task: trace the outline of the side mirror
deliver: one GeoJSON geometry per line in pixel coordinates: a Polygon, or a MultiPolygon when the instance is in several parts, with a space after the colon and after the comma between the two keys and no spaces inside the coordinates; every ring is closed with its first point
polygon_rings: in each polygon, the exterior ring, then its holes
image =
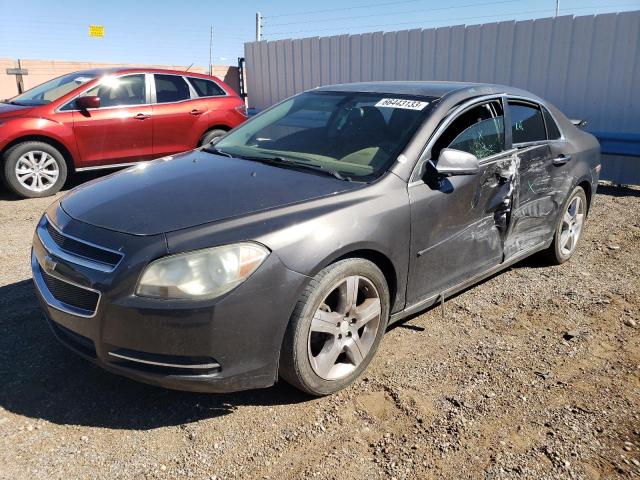
{"type": "Polygon", "coordinates": [[[478,173],[480,169],[479,162],[476,156],[470,153],[458,150],[445,148],[441,152],[438,158],[437,164],[434,164],[434,168],[439,175],[445,176],[472,175],[478,173]]]}
{"type": "Polygon", "coordinates": [[[75,100],[76,107],[81,110],[84,110],[92,108],[100,108],[100,98],[97,96],[82,96],[75,100]]]}

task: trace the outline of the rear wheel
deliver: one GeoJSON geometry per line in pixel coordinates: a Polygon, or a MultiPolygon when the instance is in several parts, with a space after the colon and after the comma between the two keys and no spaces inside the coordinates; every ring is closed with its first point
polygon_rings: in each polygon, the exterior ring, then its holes
{"type": "Polygon", "coordinates": [[[570,259],[576,250],[578,242],[581,237],[587,213],[587,200],[585,190],[581,187],[576,187],[569,196],[563,206],[562,214],[557,224],[553,242],[545,253],[546,258],[553,264],[559,265],[570,259]]]}
{"type": "Polygon", "coordinates": [[[199,142],[199,146],[205,146],[209,144],[213,141],[221,137],[227,133],[225,130],[219,129],[215,129],[207,132],[202,136],[199,142]]]}
{"type": "Polygon", "coordinates": [[[5,183],[11,191],[24,198],[33,198],[53,195],[61,189],[67,179],[67,166],[64,158],[60,151],[48,143],[35,141],[28,141],[13,146],[4,154],[3,177],[5,183]]]}
{"type": "Polygon", "coordinates": [[[319,396],[333,393],[349,385],[360,376],[374,356],[386,328],[389,312],[389,291],[383,273],[372,263],[363,259],[346,259],[325,268],[311,281],[297,304],[286,332],[280,359],[280,374],[288,383],[310,394],[319,396]]]}

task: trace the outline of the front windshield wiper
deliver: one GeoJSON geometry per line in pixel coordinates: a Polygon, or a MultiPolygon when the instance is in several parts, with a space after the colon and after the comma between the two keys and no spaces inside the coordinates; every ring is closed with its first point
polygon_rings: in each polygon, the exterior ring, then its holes
{"type": "Polygon", "coordinates": [[[233,158],[233,155],[218,148],[212,145],[207,147],[203,148],[203,150],[209,153],[221,155],[231,158],[233,158]]]}
{"type": "Polygon", "coordinates": [[[304,162],[300,162],[276,156],[272,157],[255,156],[235,155],[236,157],[251,161],[255,161],[267,164],[276,165],[291,168],[302,168],[312,170],[323,174],[328,175],[343,181],[352,181],[351,177],[345,177],[336,170],[327,168],[316,164],[311,164],[304,162]]]}

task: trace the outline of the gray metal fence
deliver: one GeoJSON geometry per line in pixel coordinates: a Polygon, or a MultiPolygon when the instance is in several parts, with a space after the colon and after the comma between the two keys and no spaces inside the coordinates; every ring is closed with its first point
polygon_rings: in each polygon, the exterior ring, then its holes
{"type": "Polygon", "coordinates": [[[469,26],[461,26],[286,40],[245,43],[249,105],[261,110],[297,92],[327,84],[375,80],[452,80],[500,83],[523,88],[548,99],[572,117],[587,118],[592,129],[599,130],[640,133],[640,11],[574,17],[568,16],[522,21],[511,21],[469,26]]]}
{"type": "MultiPolygon", "coordinates": [[[[247,43],[245,49],[249,106],[260,110],[301,91],[328,84],[375,80],[450,80],[486,82],[506,84],[526,89],[554,103],[570,117],[588,119],[588,129],[595,132],[611,132],[637,135],[640,148],[640,11],[572,17],[568,16],[522,21],[509,21],[479,25],[436,28],[247,43]]],[[[608,153],[627,155],[631,153],[612,151],[608,153]]]]}

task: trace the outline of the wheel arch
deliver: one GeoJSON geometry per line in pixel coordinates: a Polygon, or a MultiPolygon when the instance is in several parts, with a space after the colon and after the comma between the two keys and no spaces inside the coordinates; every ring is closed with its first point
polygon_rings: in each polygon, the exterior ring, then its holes
{"type": "Polygon", "coordinates": [[[339,261],[352,258],[361,258],[370,261],[380,269],[384,276],[389,289],[390,299],[390,309],[392,312],[396,310],[396,302],[398,294],[398,272],[390,257],[378,250],[371,248],[355,248],[346,252],[341,252],[331,257],[325,259],[325,261],[318,265],[312,274],[313,277],[322,269],[339,261]]]}
{"type": "Polygon", "coordinates": [[[200,146],[200,142],[205,135],[209,132],[213,130],[223,130],[227,132],[231,130],[232,127],[228,126],[230,125],[223,124],[215,124],[217,125],[208,126],[200,135],[198,139],[198,146],[200,146]]]}
{"type": "Polygon", "coordinates": [[[592,199],[592,186],[591,182],[587,179],[583,177],[576,185],[576,187],[580,187],[585,191],[587,202],[587,214],[589,213],[591,205],[592,199]]]}
{"type": "Polygon", "coordinates": [[[50,145],[60,151],[64,158],[68,169],[71,172],[75,170],[75,165],[73,156],[67,147],[61,142],[47,135],[38,135],[32,134],[18,137],[9,142],[0,152],[0,158],[4,159],[5,153],[17,145],[26,142],[37,141],[49,144],[50,145]]]}

